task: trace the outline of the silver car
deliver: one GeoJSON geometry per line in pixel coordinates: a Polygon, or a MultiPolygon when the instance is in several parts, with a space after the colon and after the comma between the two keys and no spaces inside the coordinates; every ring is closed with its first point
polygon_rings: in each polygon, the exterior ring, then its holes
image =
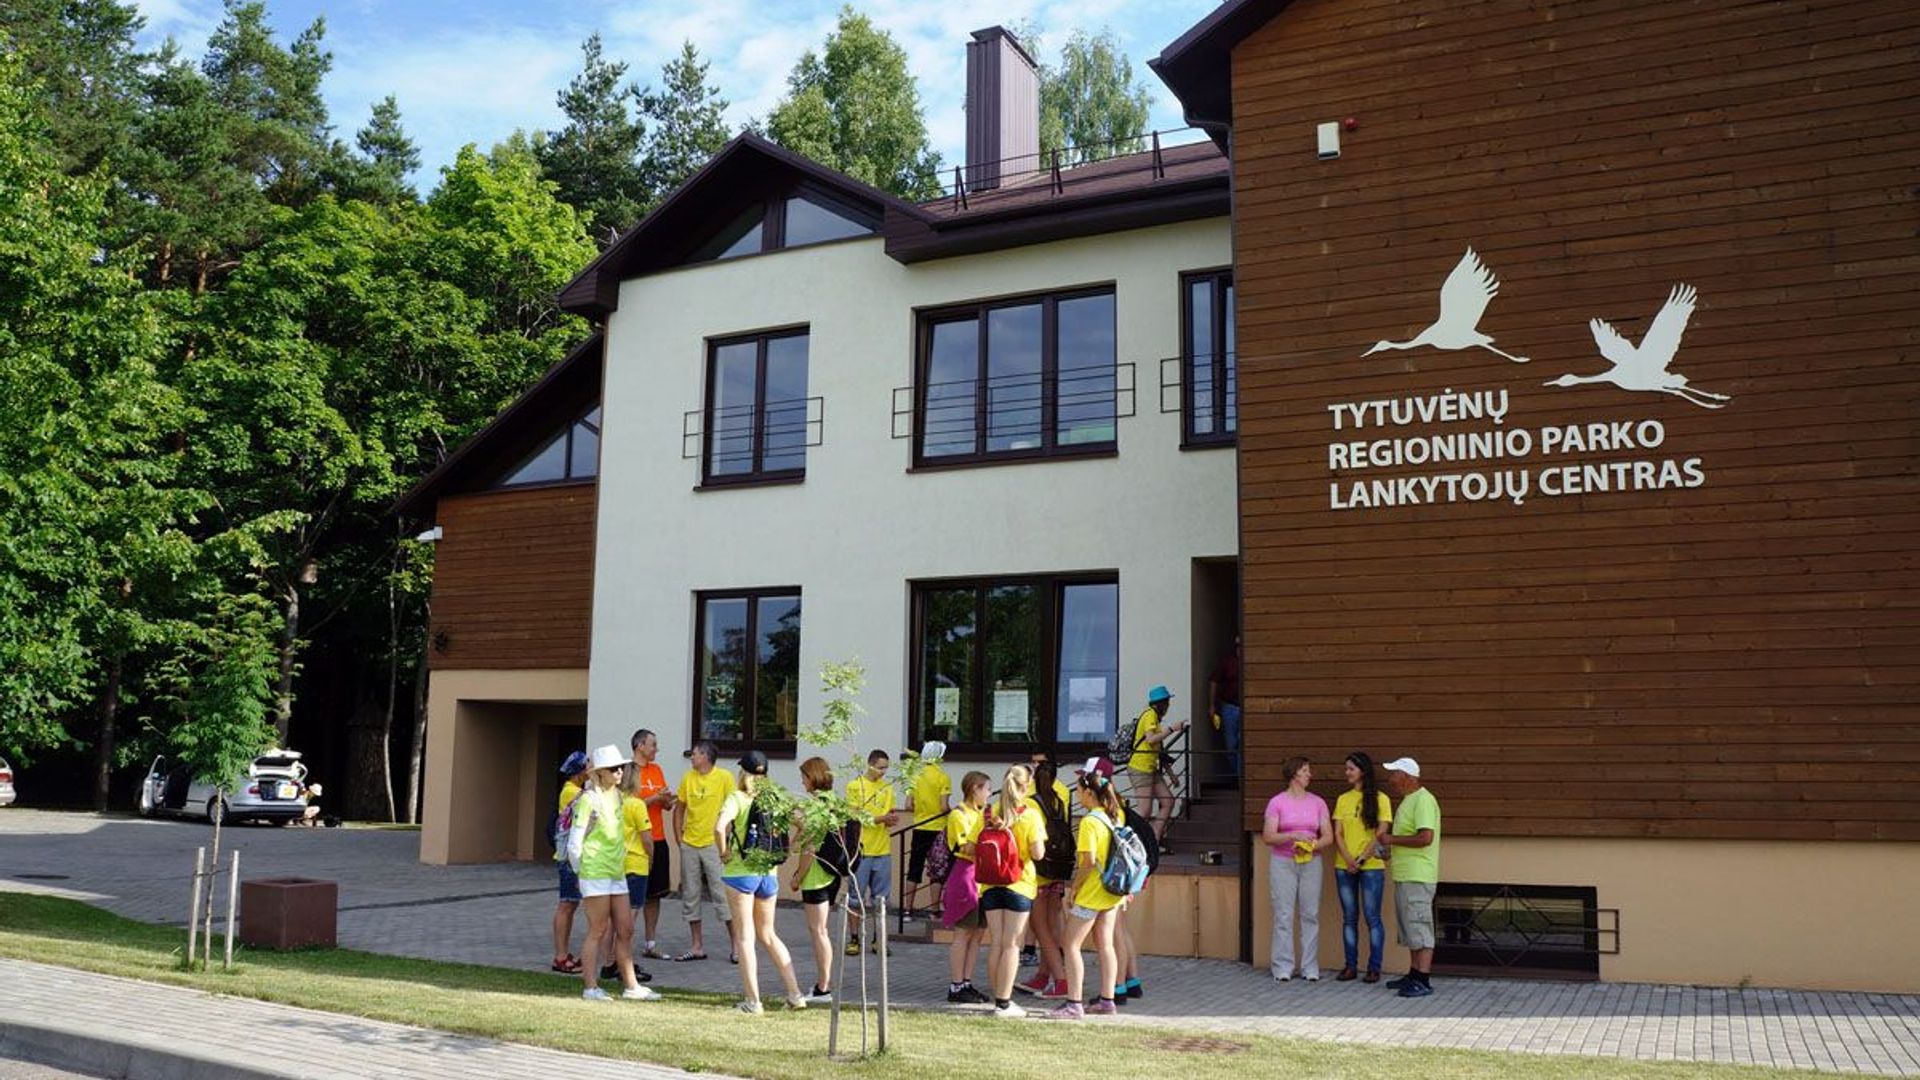
{"type": "Polygon", "coordinates": [[[16,798],[16,794],[13,782],[13,772],[10,765],[4,758],[0,758],[0,808],[12,804],[16,798]]]}
{"type": "Polygon", "coordinates": [[[223,798],[211,780],[192,776],[190,768],[170,763],[166,756],[156,757],[142,783],[138,800],[139,814],[150,817],[161,814],[188,816],[229,823],[246,820],[281,822],[303,818],[307,806],[306,769],[297,751],[271,750],[255,758],[245,775],[226,785],[229,793],[223,798]]]}

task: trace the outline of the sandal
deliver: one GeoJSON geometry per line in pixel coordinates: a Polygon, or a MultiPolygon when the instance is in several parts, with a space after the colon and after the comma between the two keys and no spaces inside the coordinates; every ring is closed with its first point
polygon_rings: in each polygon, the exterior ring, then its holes
{"type": "Polygon", "coordinates": [[[673,958],[673,962],[684,962],[699,961],[708,959],[708,955],[704,952],[696,953],[689,952],[677,956],[673,958]]]}
{"type": "Polygon", "coordinates": [[[569,975],[577,975],[581,973],[583,966],[581,961],[571,953],[552,962],[549,969],[554,972],[569,975]]]}
{"type": "Polygon", "coordinates": [[[642,951],[641,956],[646,959],[663,960],[671,961],[673,958],[667,954],[660,951],[656,948],[649,946],[642,951]]]}

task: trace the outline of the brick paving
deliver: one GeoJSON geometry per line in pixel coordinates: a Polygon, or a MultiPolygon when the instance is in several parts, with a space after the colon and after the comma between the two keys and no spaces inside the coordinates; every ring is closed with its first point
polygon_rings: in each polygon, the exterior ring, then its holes
{"type": "MultiPolygon", "coordinates": [[[[1920,1076],[1920,996],[1490,979],[1440,979],[1435,997],[1411,1001],[1362,983],[1274,983],[1259,969],[1223,961],[1148,957],[1142,962],[1148,997],[1125,1008],[1124,1021],[1204,1033],[1256,1033],[1377,1044],[1780,1066],[1881,1075],[1920,1076]]],[[[242,878],[296,873],[340,882],[340,944],[381,953],[544,970],[550,948],[551,866],[518,864],[438,868],[417,863],[417,836],[408,832],[242,828],[227,831],[242,852],[242,878]]],[[[9,810],[0,813],[0,887],[76,895],[129,917],[176,922],[185,908],[193,847],[208,842],[205,825],[9,810]],[[65,881],[36,880],[40,873],[65,874],[65,881]]],[[[909,1007],[944,1008],[945,947],[901,942],[893,955],[893,1001],[909,1007]]],[[[731,991],[739,985],[720,936],[709,934],[711,960],[687,964],[649,962],[657,987],[731,991]]],[[[804,982],[814,970],[798,912],[782,909],[780,926],[804,982]]],[[[685,923],[670,898],[661,918],[661,947],[676,952],[686,947],[685,923]]],[[[763,986],[773,978],[763,961],[763,986]]]]}

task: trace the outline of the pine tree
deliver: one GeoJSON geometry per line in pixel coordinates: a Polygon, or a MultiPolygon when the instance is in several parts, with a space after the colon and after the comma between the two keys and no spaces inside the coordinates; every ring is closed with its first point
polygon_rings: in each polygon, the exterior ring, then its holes
{"type": "Polygon", "coordinates": [[[126,146],[138,93],[142,57],[134,42],[144,23],[135,6],[111,0],[11,0],[0,7],[0,39],[17,51],[23,62],[23,76],[38,87],[50,138],[63,170],[71,174],[88,172],[121,155],[126,146]]]}
{"type": "Polygon", "coordinates": [[[355,136],[357,153],[336,142],[327,185],[343,200],[362,200],[385,204],[417,201],[417,193],[409,181],[409,175],[420,166],[421,159],[417,147],[404,130],[396,99],[390,95],[373,106],[369,122],[355,136]]]}
{"type": "Polygon", "coordinates": [[[651,193],[641,154],[645,144],[645,122],[640,118],[641,92],[633,83],[623,83],[628,65],[604,58],[601,40],[597,32],[582,43],[583,68],[557,96],[557,102],[566,118],[566,124],[533,145],[545,176],[557,185],[559,198],[586,215],[593,235],[603,243],[640,220],[651,203],[651,193]]]}
{"type": "Polygon", "coordinates": [[[709,64],[701,60],[692,41],[685,41],[679,55],[663,66],[660,89],[645,91],[641,97],[641,113],[651,124],[644,159],[649,188],[656,198],[668,195],[724,145],[729,137],[724,115],[728,102],[706,80],[709,64]]]}

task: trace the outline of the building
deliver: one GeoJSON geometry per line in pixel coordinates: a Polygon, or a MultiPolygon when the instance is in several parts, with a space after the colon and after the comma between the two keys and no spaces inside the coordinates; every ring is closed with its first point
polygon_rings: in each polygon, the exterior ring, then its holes
{"type": "MultiPolygon", "coordinates": [[[[858,659],[867,675],[860,746],[834,749],[836,766],[872,745],[894,753],[940,737],[955,781],[969,766],[999,772],[1039,748],[1068,763],[1102,750],[1118,719],[1138,713],[1152,684],[1204,703],[1207,673],[1235,632],[1237,597],[1227,160],[1205,137],[1065,168],[1038,154],[1036,73],[1016,42],[996,27],[969,44],[969,163],[953,194],[930,203],[908,203],[753,136],[743,134],[579,275],[561,301],[601,330],[407,498],[406,511],[442,529],[434,600],[423,860],[453,862],[539,856],[562,751],[655,730],[670,777],[693,739],[769,753],[777,780],[797,786],[797,761],[813,752],[797,734],[822,714],[821,664],[858,659]]],[[[1194,869],[1189,882],[1165,888],[1165,934],[1181,951],[1240,952],[1238,918],[1200,927],[1201,900],[1238,906],[1237,877],[1194,869]]]]}
{"type": "Polygon", "coordinates": [[[1920,562],[1916,562],[1920,394],[1916,181],[1920,181],[1920,8],[1894,0],[1766,3],[1640,0],[1231,0],[1170,46],[1153,65],[1196,121],[1232,150],[1249,759],[1244,822],[1251,829],[1288,753],[1332,764],[1353,748],[1420,759],[1445,810],[1442,961],[1553,966],[1606,979],[1920,990],[1920,944],[1899,930],[1920,880],[1920,562]],[[1527,939],[1552,919],[1576,929],[1539,950],[1527,939]]]}

